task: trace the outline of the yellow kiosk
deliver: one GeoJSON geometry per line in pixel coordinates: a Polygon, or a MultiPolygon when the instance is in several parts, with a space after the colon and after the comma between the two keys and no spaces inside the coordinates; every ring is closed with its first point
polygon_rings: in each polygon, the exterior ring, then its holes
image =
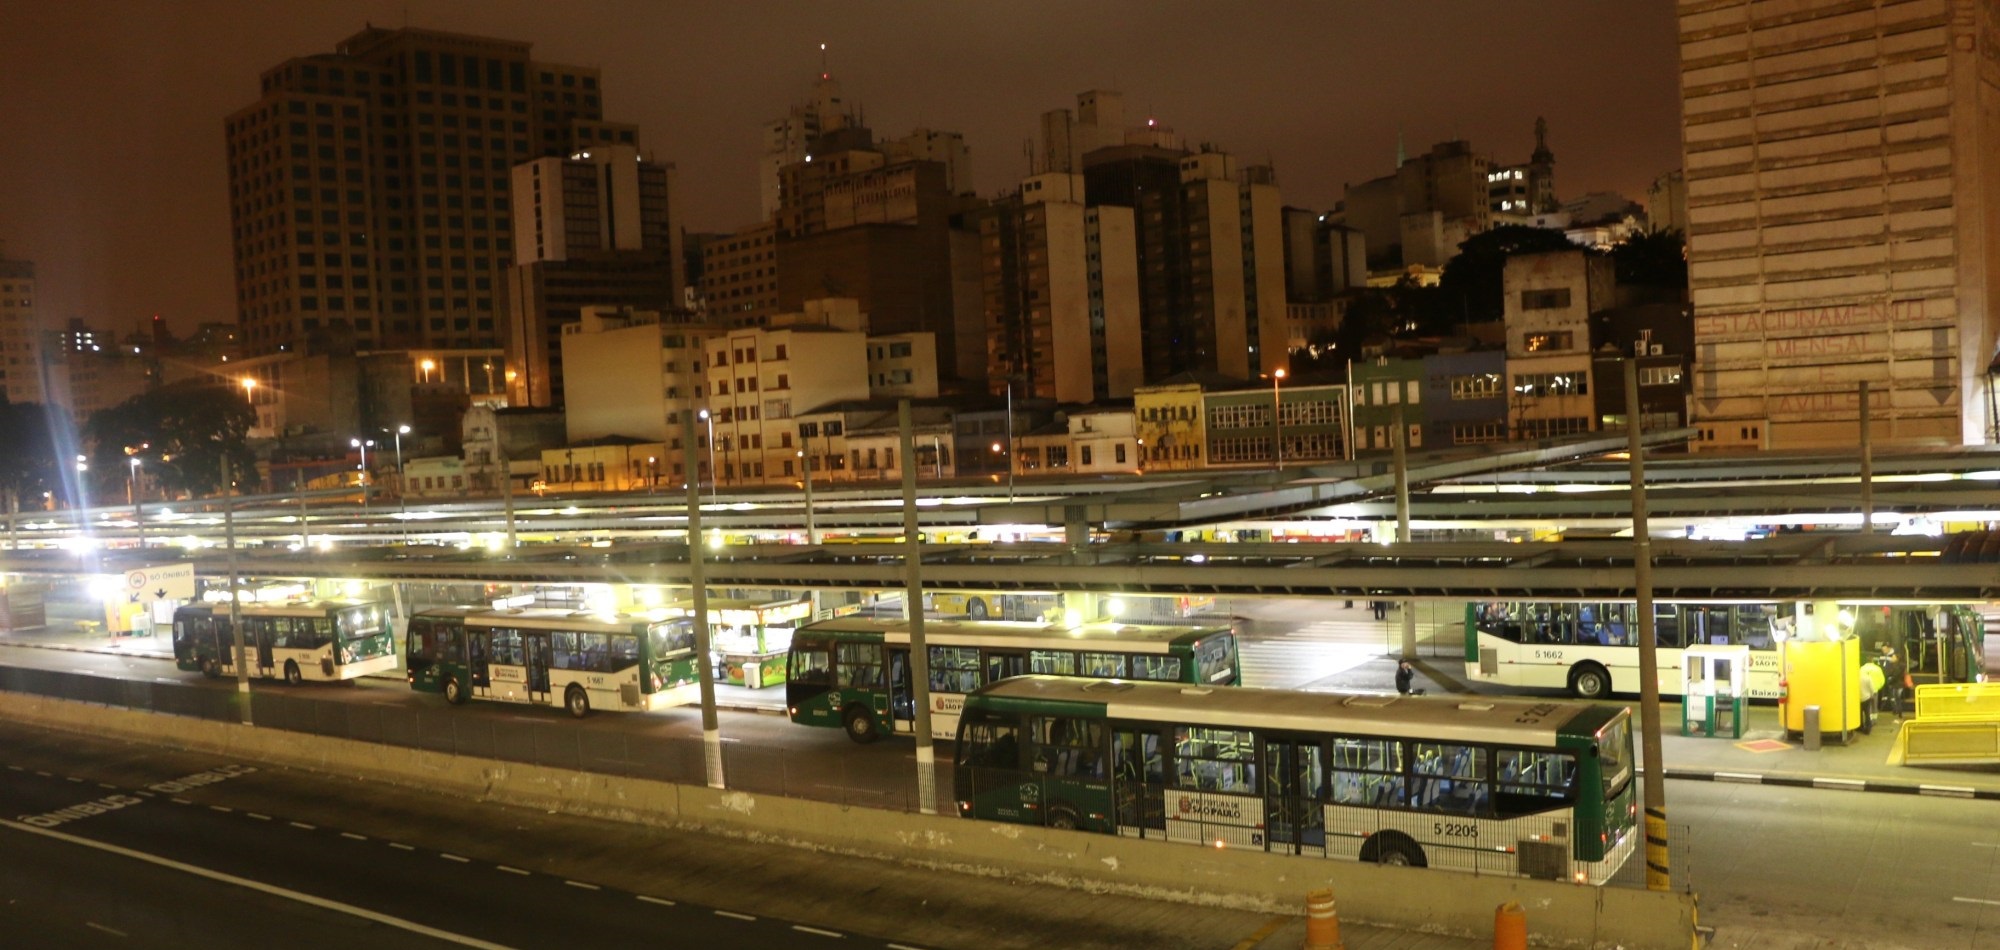
{"type": "Polygon", "coordinates": [[[1860,672],[1860,640],[1853,635],[1854,617],[1832,601],[1797,605],[1798,613],[1789,624],[1774,624],[1780,652],[1780,705],[1784,727],[1789,737],[1805,739],[1806,748],[1815,749],[1821,736],[1836,737],[1844,744],[1864,727],[1863,682],[1860,672]]]}

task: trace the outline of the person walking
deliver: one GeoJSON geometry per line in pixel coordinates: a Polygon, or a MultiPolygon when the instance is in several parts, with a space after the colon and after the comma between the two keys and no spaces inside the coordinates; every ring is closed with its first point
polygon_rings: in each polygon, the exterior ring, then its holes
{"type": "Polygon", "coordinates": [[[1887,694],[1895,716],[1899,719],[1903,718],[1907,696],[1910,690],[1910,680],[1907,669],[1891,642],[1884,640],[1878,643],[1878,654],[1874,662],[1882,671],[1885,682],[1883,687],[1887,694]]]}
{"type": "Polygon", "coordinates": [[[1373,600],[1371,603],[1374,619],[1381,620],[1386,619],[1387,609],[1387,602],[1382,600],[1373,600]]]}

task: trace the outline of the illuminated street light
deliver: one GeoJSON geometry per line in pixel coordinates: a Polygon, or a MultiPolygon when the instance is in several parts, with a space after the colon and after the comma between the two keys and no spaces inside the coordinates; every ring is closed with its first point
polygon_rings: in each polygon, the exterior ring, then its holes
{"type": "Polygon", "coordinates": [[[706,423],[707,431],[708,481],[710,493],[710,504],[715,504],[716,484],[718,473],[716,469],[714,455],[715,448],[714,444],[713,417],[710,411],[706,408],[699,410],[699,418],[706,423]]]}
{"type": "Polygon", "coordinates": [[[436,369],[437,365],[435,361],[429,358],[425,358],[420,363],[420,367],[422,371],[423,375],[422,381],[426,384],[431,383],[431,374],[436,369]]]}
{"type": "Polygon", "coordinates": [[[407,544],[409,540],[409,532],[407,514],[407,498],[406,471],[400,444],[402,436],[408,434],[412,431],[409,425],[404,424],[397,427],[394,431],[396,462],[397,466],[397,487],[399,507],[402,516],[404,543],[407,544]]]}
{"type": "Polygon", "coordinates": [[[368,500],[369,474],[366,461],[367,449],[373,445],[373,441],[353,437],[350,441],[350,446],[360,450],[360,457],[359,461],[361,496],[365,516],[369,506],[368,500]]]}
{"type": "Polygon", "coordinates": [[[1280,396],[1280,384],[1286,375],[1286,369],[1278,368],[1271,375],[1273,386],[1273,411],[1272,426],[1273,432],[1274,470],[1280,470],[1282,466],[1282,444],[1280,415],[1281,411],[1280,396]]]}

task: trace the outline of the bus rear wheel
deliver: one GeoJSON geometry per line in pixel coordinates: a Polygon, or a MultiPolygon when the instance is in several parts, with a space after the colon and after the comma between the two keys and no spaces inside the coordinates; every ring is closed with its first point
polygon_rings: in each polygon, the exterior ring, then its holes
{"type": "Polygon", "coordinates": [[[1394,832],[1383,832],[1372,837],[1364,844],[1361,856],[1363,860],[1385,865],[1412,867],[1427,867],[1427,861],[1420,846],[1405,836],[1394,832]]]}
{"type": "Polygon", "coordinates": [[[205,677],[212,679],[216,679],[220,677],[219,663],[212,657],[201,660],[200,665],[200,670],[205,677]]]}
{"type": "Polygon", "coordinates": [[[454,705],[463,704],[466,699],[462,686],[455,676],[448,676],[444,679],[442,692],[447,702],[454,705]]]}
{"type": "Polygon", "coordinates": [[[588,715],[590,711],[590,703],[586,691],[580,686],[572,684],[565,692],[565,706],[573,717],[582,718],[588,715]]]}
{"type": "Polygon", "coordinates": [[[1611,692],[1611,680],[1607,671],[1602,667],[1594,663],[1583,663],[1574,668],[1570,676],[1570,689],[1578,699],[1594,700],[1607,698],[1611,692]]]}
{"type": "Polygon", "coordinates": [[[848,708],[843,715],[843,724],[848,737],[858,744],[866,744],[874,742],[879,736],[876,729],[873,715],[866,707],[855,705],[848,708]]]}
{"type": "Polygon", "coordinates": [[[288,660],[284,668],[284,679],[288,685],[295,686],[302,684],[303,680],[301,670],[296,662],[288,660]]]}

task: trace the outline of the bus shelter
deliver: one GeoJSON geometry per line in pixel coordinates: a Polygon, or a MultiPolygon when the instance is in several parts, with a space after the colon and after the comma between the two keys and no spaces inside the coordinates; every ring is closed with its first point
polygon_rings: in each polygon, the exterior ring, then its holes
{"type": "MultiPolygon", "coordinates": [[[[812,605],[808,598],[769,602],[711,597],[707,601],[711,648],[718,680],[727,684],[755,688],[782,684],[786,678],[786,658],[795,628],[811,619],[812,605]]],[[[691,599],[671,604],[670,609],[680,616],[691,616],[694,608],[691,599]]]]}

